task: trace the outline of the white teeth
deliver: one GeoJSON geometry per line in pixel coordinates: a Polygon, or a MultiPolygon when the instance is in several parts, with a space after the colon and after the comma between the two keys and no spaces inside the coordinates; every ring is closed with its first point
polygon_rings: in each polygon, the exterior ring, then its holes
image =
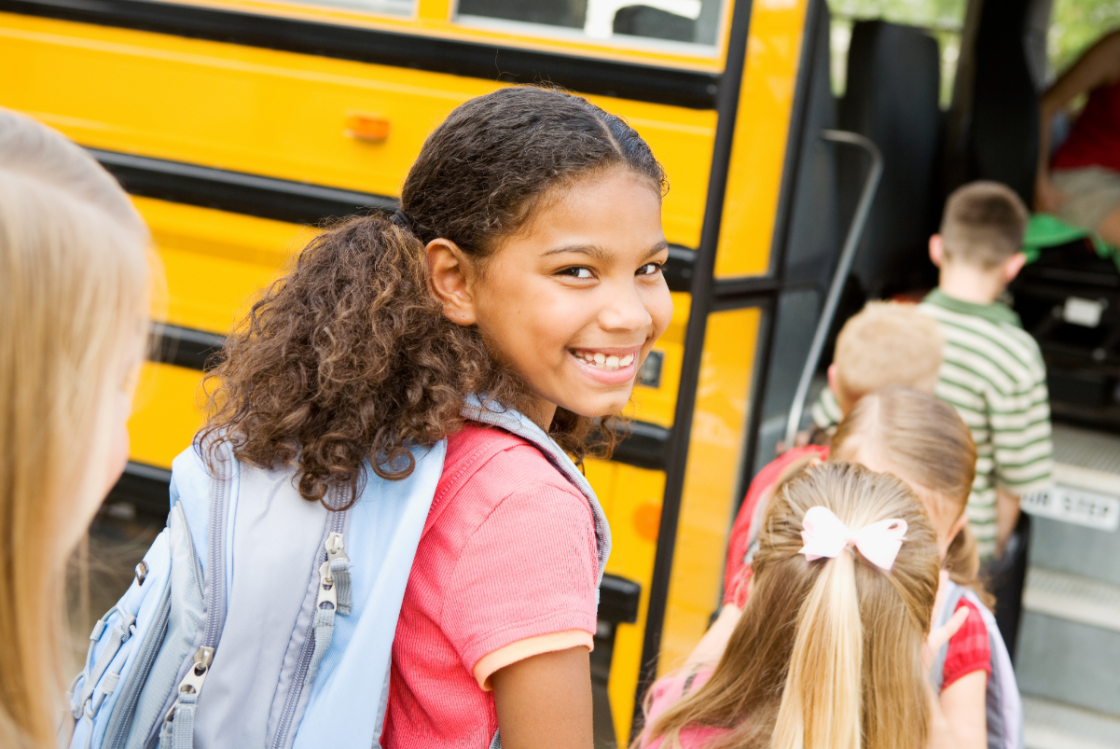
{"type": "Polygon", "coordinates": [[[573,354],[586,363],[596,368],[606,370],[615,370],[630,366],[634,360],[634,354],[628,354],[622,357],[615,355],[606,355],[602,353],[595,353],[584,351],[572,350],[573,354]]]}

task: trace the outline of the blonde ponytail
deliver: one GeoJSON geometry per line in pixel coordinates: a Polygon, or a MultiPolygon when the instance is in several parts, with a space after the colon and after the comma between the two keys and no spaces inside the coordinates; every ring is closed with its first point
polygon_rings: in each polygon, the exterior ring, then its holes
{"type": "Polygon", "coordinates": [[[855,561],[851,553],[845,551],[838,557],[826,562],[801,610],[787,676],[778,713],[773,742],[773,749],[861,749],[861,673],[863,658],[863,634],[855,576],[855,561]]]}
{"type": "Polygon", "coordinates": [[[930,622],[937,587],[939,563],[935,533],[919,500],[900,479],[853,464],[830,462],[808,468],[776,492],[760,528],[759,547],[753,561],[753,592],[710,681],[662,714],[644,734],[644,742],[665,736],[664,746],[675,747],[685,726],[724,729],[704,749],[890,749],[925,746],[929,732],[929,705],[920,649],[930,622]],[[817,506],[828,508],[847,528],[858,529],[886,519],[901,519],[907,523],[906,537],[890,570],[879,569],[850,546],[837,557],[810,560],[801,553],[805,513],[817,506]]]}

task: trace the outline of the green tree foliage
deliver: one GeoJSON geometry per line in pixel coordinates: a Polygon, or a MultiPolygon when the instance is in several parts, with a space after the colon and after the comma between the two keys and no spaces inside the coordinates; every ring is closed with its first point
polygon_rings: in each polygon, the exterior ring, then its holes
{"type": "Polygon", "coordinates": [[[1053,72],[1060,73],[1068,67],[1095,41],[1110,30],[1120,28],[1120,0],[1055,0],[1048,38],[1048,52],[1053,72]]]}

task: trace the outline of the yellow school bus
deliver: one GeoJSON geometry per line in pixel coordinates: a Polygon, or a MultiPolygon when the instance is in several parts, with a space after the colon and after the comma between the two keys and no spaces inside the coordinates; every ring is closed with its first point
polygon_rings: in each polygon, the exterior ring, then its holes
{"type": "MultiPolygon", "coordinates": [[[[430,130],[461,102],[508,84],[546,82],[568,88],[630,121],[666,167],[671,187],[664,201],[664,229],[672,248],[666,275],[675,300],[675,319],[642,371],[632,404],[630,435],[610,461],[589,461],[586,470],[611,521],[615,546],[603,591],[594,667],[597,734],[604,745],[630,737],[645,685],[688,654],[719,607],[727,534],[747,481],[784,433],[808,353],[818,354],[829,325],[817,326],[830,287],[832,310],[929,281],[931,268],[919,260],[939,203],[941,167],[958,163],[942,147],[946,127],[963,145],[977,140],[952,117],[982,99],[984,62],[962,43],[960,64],[977,72],[945,118],[942,111],[941,49],[925,30],[877,22],[851,25],[846,97],[833,97],[832,17],[820,0],[177,0],[0,0],[0,104],[29,114],[74,138],[120,179],[151,228],[167,279],[167,316],[131,422],[132,460],[114,495],[146,510],[166,513],[169,467],[200,425],[199,386],[202,371],[234,322],[327,217],[394,208],[404,176],[430,130]],[[883,153],[882,183],[872,208],[862,140],[826,133],[841,125],[873,140],[883,153]]],[[[974,1],[962,18],[964,42],[984,23],[974,1]]],[[[982,102],[968,111],[970,123],[985,124],[982,102]]],[[[1045,5],[989,0],[989,8],[1045,5]]]]}

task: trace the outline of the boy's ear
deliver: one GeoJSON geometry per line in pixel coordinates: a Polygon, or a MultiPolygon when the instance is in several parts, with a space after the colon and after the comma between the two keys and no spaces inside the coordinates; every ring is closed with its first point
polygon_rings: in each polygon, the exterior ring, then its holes
{"type": "Polygon", "coordinates": [[[929,255],[932,262],[936,267],[941,268],[944,258],[944,250],[942,238],[940,234],[932,234],[929,240],[929,255]]]}
{"type": "Polygon", "coordinates": [[[425,249],[430,274],[429,279],[432,291],[443,307],[444,317],[461,326],[473,325],[477,320],[475,305],[471,291],[473,274],[473,267],[470,260],[455,243],[443,238],[430,241],[425,249]]]}
{"type": "Polygon", "coordinates": [[[1027,258],[1024,252],[1018,252],[1007,259],[1004,263],[1004,281],[1008,283],[1015,279],[1026,263],[1027,258]]]}

